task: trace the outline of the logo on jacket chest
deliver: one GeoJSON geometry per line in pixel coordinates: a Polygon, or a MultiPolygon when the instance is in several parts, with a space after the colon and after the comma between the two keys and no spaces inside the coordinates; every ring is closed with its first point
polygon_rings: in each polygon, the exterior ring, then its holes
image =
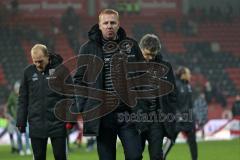
{"type": "Polygon", "coordinates": [[[55,69],[49,69],[49,76],[53,75],[55,71],[55,69]]]}
{"type": "Polygon", "coordinates": [[[181,87],[180,90],[181,93],[188,92],[186,93],[191,93],[192,91],[191,85],[188,84],[186,87],[181,87]]]}
{"type": "Polygon", "coordinates": [[[37,81],[38,79],[38,74],[36,73],[35,72],[32,76],[32,81],[37,81]]]}
{"type": "Polygon", "coordinates": [[[188,93],[189,91],[191,94],[192,90],[191,85],[189,83],[187,86],[188,93]]]}
{"type": "Polygon", "coordinates": [[[49,69],[49,76],[46,77],[47,80],[52,79],[56,79],[56,76],[54,76],[55,71],[54,67],[53,69],[49,69]]]}

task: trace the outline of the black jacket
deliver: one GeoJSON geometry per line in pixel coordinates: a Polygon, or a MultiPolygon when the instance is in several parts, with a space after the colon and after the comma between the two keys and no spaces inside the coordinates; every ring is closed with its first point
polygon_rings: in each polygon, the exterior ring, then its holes
{"type": "Polygon", "coordinates": [[[62,95],[58,94],[50,89],[48,84],[48,80],[52,72],[58,65],[62,63],[63,59],[58,55],[52,54],[50,57],[50,62],[47,66],[44,72],[40,72],[36,69],[35,65],[30,65],[24,69],[24,73],[23,80],[22,78],[19,94],[19,106],[17,112],[17,126],[25,127],[28,120],[29,123],[30,137],[46,138],[47,137],[59,137],[66,136],[66,131],[64,122],[57,119],[54,114],[54,108],[56,103],[64,97],[62,95]]]}
{"type": "Polygon", "coordinates": [[[189,109],[193,109],[192,94],[192,89],[190,84],[186,81],[182,80],[178,78],[176,78],[176,83],[178,94],[177,98],[178,106],[177,111],[181,113],[188,113],[189,111],[189,109]]]}
{"type": "Polygon", "coordinates": [[[235,101],[233,106],[232,109],[232,113],[233,117],[238,116],[240,116],[240,101],[238,100],[236,101],[235,101]]]}
{"type": "MultiPolygon", "coordinates": [[[[175,113],[177,105],[177,92],[176,88],[175,79],[172,67],[170,63],[162,59],[162,58],[161,54],[158,54],[155,58],[153,62],[157,62],[162,64],[166,66],[169,69],[167,73],[164,77],[161,77],[162,80],[169,82],[173,85],[173,88],[171,92],[163,96],[159,97],[156,98],[156,105],[153,112],[153,108],[150,109],[147,103],[148,103],[149,100],[140,100],[139,103],[139,107],[136,109],[140,110],[139,109],[144,113],[150,114],[154,112],[159,116],[159,111],[164,114],[161,115],[167,115],[172,114],[170,115],[175,115],[175,113]]],[[[171,139],[174,139],[175,127],[175,121],[174,119],[169,121],[163,117],[157,117],[158,119],[158,123],[163,123],[164,128],[166,136],[171,139]]],[[[139,132],[143,132],[149,128],[147,127],[153,123],[145,123],[139,122],[141,123],[137,123],[137,128],[139,132]]]]}
{"type": "MultiPolygon", "coordinates": [[[[79,55],[92,55],[96,56],[102,60],[103,62],[103,44],[102,39],[103,41],[101,30],[100,32],[99,27],[96,23],[91,29],[88,33],[88,35],[89,41],[82,45],[80,49],[79,55]]],[[[104,90],[104,74],[102,70],[101,71],[97,77],[96,81],[93,83],[88,83],[84,82],[83,78],[84,76],[84,79],[90,79],[92,78],[88,78],[94,74],[89,72],[85,75],[86,67],[82,67],[80,68],[79,68],[74,76],[74,83],[77,85],[85,86],[90,87],[96,89],[104,90]]],[[[128,55],[129,56],[128,61],[129,62],[138,61],[143,59],[140,49],[136,41],[127,37],[125,31],[120,27],[117,34],[118,38],[115,42],[119,43],[118,44],[124,40],[129,40],[134,43],[133,44],[131,51],[128,55]]],[[[84,135],[98,135],[99,131],[100,122],[100,118],[95,117],[97,118],[97,119],[85,122],[84,123],[84,135]]],[[[96,107],[98,102],[86,96],[85,98],[77,97],[77,101],[79,108],[80,106],[80,111],[86,112],[96,107]]],[[[93,68],[90,72],[94,72],[98,68],[93,68]]],[[[97,67],[93,64],[92,63],[90,67],[97,67]]]]}
{"type": "Polygon", "coordinates": [[[192,130],[195,126],[195,122],[193,112],[192,92],[192,90],[191,86],[187,81],[176,78],[177,94],[177,108],[176,113],[178,116],[176,128],[177,131],[187,131],[192,130]]]}

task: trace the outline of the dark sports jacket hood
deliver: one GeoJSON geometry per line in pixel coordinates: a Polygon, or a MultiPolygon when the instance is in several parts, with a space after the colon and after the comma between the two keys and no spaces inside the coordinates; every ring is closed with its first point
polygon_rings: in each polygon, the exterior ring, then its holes
{"type": "Polygon", "coordinates": [[[57,66],[63,62],[63,58],[58,54],[52,53],[49,54],[50,62],[50,66],[54,68],[55,67],[57,66]]]}

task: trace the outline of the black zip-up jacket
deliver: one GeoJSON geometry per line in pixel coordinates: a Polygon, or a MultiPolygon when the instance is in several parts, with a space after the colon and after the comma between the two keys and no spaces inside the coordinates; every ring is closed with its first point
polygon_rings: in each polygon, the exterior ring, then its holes
{"type": "Polygon", "coordinates": [[[30,137],[42,138],[53,137],[61,137],[66,136],[65,122],[62,121],[56,118],[54,114],[54,110],[55,104],[59,101],[65,97],[55,92],[49,88],[48,81],[57,66],[62,63],[63,59],[59,55],[51,54],[50,57],[50,62],[46,68],[43,72],[38,71],[34,64],[30,65],[24,69],[24,73],[20,88],[19,95],[19,104],[17,112],[17,122],[16,126],[25,127],[28,120],[29,123],[30,137]]]}
{"type": "Polygon", "coordinates": [[[240,116],[240,100],[236,100],[238,101],[235,101],[233,107],[232,106],[232,111],[233,117],[238,116],[240,116]]]}
{"type": "MultiPolygon", "coordinates": [[[[97,24],[92,27],[88,33],[88,35],[89,41],[82,45],[80,49],[79,55],[93,55],[99,58],[104,62],[103,57],[104,52],[103,49],[103,39],[102,34],[99,28],[98,24],[97,24]]],[[[88,71],[85,75],[86,67],[82,67],[80,68],[79,68],[74,76],[74,84],[89,87],[96,89],[104,90],[104,74],[102,70],[101,71],[97,77],[96,81],[92,83],[87,83],[83,81],[88,79],[92,79],[93,78],[89,78],[94,74],[88,71]]],[[[143,61],[143,57],[140,49],[137,42],[136,41],[132,39],[127,37],[125,31],[120,27],[117,33],[118,38],[115,42],[119,43],[123,41],[124,40],[128,40],[134,43],[133,44],[130,54],[129,52],[128,54],[128,62],[134,62],[143,61]]],[[[83,132],[85,136],[91,135],[92,136],[97,136],[99,132],[100,120],[102,119],[98,117],[97,116],[95,120],[88,121],[84,121],[84,130],[83,132]]],[[[79,97],[77,97],[77,104],[80,108],[80,111],[84,112],[89,111],[93,109],[99,104],[98,101],[92,99],[88,97],[83,98],[79,97]]],[[[90,67],[96,67],[96,66],[93,61],[90,67]]],[[[95,68],[91,70],[93,72],[98,69],[95,68]]],[[[97,113],[93,113],[97,115],[99,114],[97,113]]]]}
{"type": "MultiPolygon", "coordinates": [[[[168,115],[170,114],[175,116],[177,104],[177,92],[173,70],[171,64],[163,59],[160,53],[159,53],[152,62],[155,62],[160,63],[164,65],[169,69],[166,75],[160,79],[169,82],[173,85],[173,90],[169,93],[163,96],[159,97],[157,97],[155,101],[156,103],[155,108],[149,108],[148,103],[149,100],[140,100],[139,102],[139,106],[135,112],[139,110],[141,110],[143,114],[144,113],[150,114],[154,112],[158,114],[156,115],[159,116],[159,111],[161,111],[162,115],[168,115]]],[[[170,120],[163,118],[165,117],[157,117],[158,121],[159,122],[143,122],[137,123],[137,128],[139,132],[143,132],[146,130],[148,130],[148,126],[154,123],[162,123],[164,127],[165,128],[163,128],[167,137],[171,139],[174,139],[175,135],[175,120],[168,121],[170,120]]]]}
{"type": "Polygon", "coordinates": [[[188,113],[189,111],[189,109],[193,109],[192,96],[192,90],[191,86],[187,81],[179,79],[179,78],[176,79],[176,83],[178,94],[178,99],[177,97],[178,106],[177,111],[181,113],[188,113]]]}
{"type": "Polygon", "coordinates": [[[176,78],[177,94],[177,104],[178,104],[177,108],[176,113],[181,115],[182,116],[178,116],[178,119],[176,125],[176,130],[179,131],[187,131],[192,130],[195,126],[195,122],[193,114],[193,109],[192,94],[192,90],[191,86],[187,81],[176,78]]]}

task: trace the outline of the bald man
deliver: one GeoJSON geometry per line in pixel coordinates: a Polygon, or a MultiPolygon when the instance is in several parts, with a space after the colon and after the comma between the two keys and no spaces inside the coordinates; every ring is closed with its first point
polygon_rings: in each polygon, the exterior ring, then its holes
{"type": "Polygon", "coordinates": [[[55,104],[59,101],[65,97],[55,92],[49,88],[48,81],[53,73],[56,67],[61,64],[63,60],[60,56],[56,55],[50,55],[46,46],[41,44],[35,44],[31,50],[32,64],[25,68],[23,77],[21,83],[19,94],[19,105],[17,113],[17,126],[20,132],[24,134],[27,121],[29,122],[29,130],[33,152],[35,160],[46,160],[46,156],[47,142],[49,137],[51,140],[54,156],[56,160],[66,160],[66,133],[65,122],[62,121],[56,118],[54,114],[54,110],[55,104]]]}

